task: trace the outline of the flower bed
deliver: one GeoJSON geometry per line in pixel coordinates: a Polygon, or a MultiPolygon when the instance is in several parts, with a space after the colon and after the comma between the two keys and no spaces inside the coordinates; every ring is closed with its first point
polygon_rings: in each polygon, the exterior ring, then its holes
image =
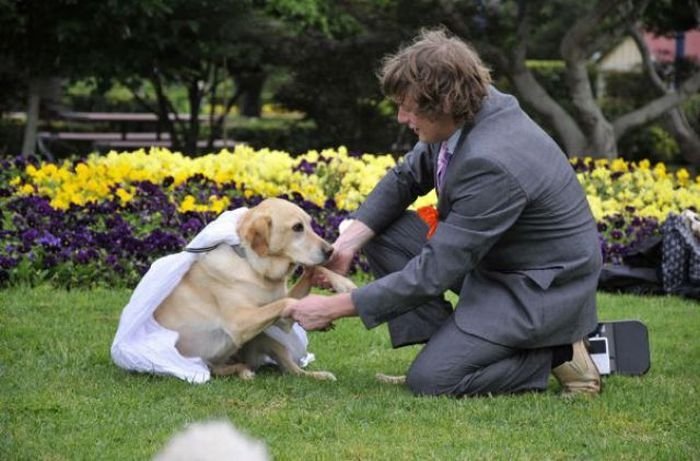
{"type": "MultiPolygon", "coordinates": [[[[0,237],[0,284],[34,283],[48,281],[63,286],[93,285],[97,284],[133,286],[156,258],[179,250],[208,222],[223,210],[254,205],[266,196],[282,196],[298,204],[313,216],[316,232],[331,241],[335,239],[339,222],[355,209],[394,161],[390,155],[353,154],[342,148],[308,152],[296,158],[284,152],[238,146],[235,150],[193,158],[157,148],[126,153],[90,156],[86,159],[55,164],[19,159],[3,160],[0,191],[0,237]]],[[[684,168],[672,174],[661,164],[596,161],[576,158],[572,163],[586,192],[601,233],[601,247],[607,261],[616,262],[637,243],[656,233],[667,214],[688,208],[700,210],[700,178],[693,178],[684,168]]],[[[417,208],[435,203],[433,191],[413,204],[417,208]]],[[[353,271],[367,272],[366,264],[358,258],[353,271]]]]}
{"type": "Polygon", "coordinates": [[[585,191],[594,216],[597,222],[605,262],[620,263],[623,257],[651,236],[658,235],[661,225],[670,213],[679,213],[685,209],[700,210],[700,176],[693,178],[685,167],[671,173],[662,162],[652,166],[647,160],[635,163],[617,159],[612,161],[584,159],[572,159],[572,164],[585,191]]]}

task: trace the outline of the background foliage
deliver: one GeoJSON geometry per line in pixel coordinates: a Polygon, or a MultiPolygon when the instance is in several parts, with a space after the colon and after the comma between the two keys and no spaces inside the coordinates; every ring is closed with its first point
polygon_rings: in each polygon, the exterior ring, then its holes
{"type": "MultiPolygon", "coordinates": [[[[340,222],[356,209],[395,160],[389,155],[374,155],[351,152],[344,148],[310,151],[295,157],[283,151],[239,146],[234,150],[192,158],[163,149],[97,155],[58,164],[20,158],[2,162],[0,197],[0,285],[34,284],[46,281],[59,286],[71,287],[101,285],[134,286],[156,258],[180,251],[194,235],[223,211],[256,204],[265,197],[281,196],[295,202],[313,217],[316,232],[331,242],[336,239],[340,222]]],[[[693,176],[686,169],[670,170],[662,163],[595,160],[582,158],[571,160],[598,224],[601,249],[606,262],[617,263],[649,239],[659,234],[660,226],[670,213],[679,213],[685,209],[700,210],[700,176],[693,176]]],[[[416,200],[414,208],[436,205],[436,195],[432,192],[416,200]]],[[[359,257],[352,268],[359,273],[367,273],[367,267],[359,257]]]]}
{"type": "MultiPolygon", "coordinates": [[[[27,95],[54,77],[60,77],[64,85],[87,80],[95,82],[94,101],[102,97],[115,82],[131,92],[131,100],[121,99],[115,104],[94,104],[95,108],[149,111],[158,114],[174,141],[173,148],[195,155],[197,138],[212,141],[223,136],[222,116],[238,106],[241,116],[261,116],[264,102],[282,103],[307,119],[303,125],[282,121],[280,130],[270,130],[268,125],[232,132],[256,146],[273,146],[272,142],[289,142],[284,148],[294,154],[335,144],[366,152],[403,152],[415,140],[396,125],[393,108],[379,95],[375,74],[381,57],[409,40],[420,28],[442,25],[473,42],[504,86],[506,81],[524,103],[528,100],[518,79],[524,70],[514,61],[523,45],[535,80],[575,123],[584,126],[588,117],[572,106],[570,78],[563,76],[561,41],[577,22],[601,8],[610,8],[609,14],[590,31],[590,44],[602,43],[595,51],[602,54],[623,35],[627,26],[636,19],[659,34],[697,27],[696,0],[577,2],[570,0],[524,2],[512,1],[499,2],[418,0],[346,1],[315,0],[217,1],[150,0],[146,1],[122,0],[95,3],[66,0],[39,4],[26,0],[0,0],[0,111],[25,109],[27,95]],[[188,113],[184,119],[171,123],[166,115],[172,111],[188,113]],[[211,129],[198,122],[198,115],[212,116],[211,129]]],[[[619,154],[630,159],[650,158],[673,162],[691,162],[666,129],[655,120],[621,141],[619,154]]],[[[607,120],[649,103],[657,92],[640,91],[593,104],[601,104],[607,120]]],[[[19,150],[16,135],[9,120],[0,131],[0,150],[14,156],[19,150]]],[[[525,103],[528,110],[565,146],[562,135],[536,105],[525,103]]],[[[692,76],[694,71],[683,73],[677,62],[661,73],[671,80],[692,76]]],[[[65,97],[44,108],[75,108],[77,102],[65,97]]],[[[685,107],[691,127],[698,128],[697,112],[685,107]]],[[[90,146],[81,145],[70,153],[86,153],[90,146]]],[[[591,60],[591,82],[595,76],[595,60],[591,60]]],[[[43,93],[45,102],[50,103],[52,95],[43,93]]],[[[596,156],[610,153],[592,152],[596,156]]]]}

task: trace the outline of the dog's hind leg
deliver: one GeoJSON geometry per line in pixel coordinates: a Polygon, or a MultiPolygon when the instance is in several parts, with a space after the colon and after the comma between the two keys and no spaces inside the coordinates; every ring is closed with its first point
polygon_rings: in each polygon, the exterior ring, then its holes
{"type": "Polygon", "coordinates": [[[405,384],[406,379],[406,375],[387,375],[383,373],[375,373],[375,379],[379,382],[387,384],[405,384]]]}
{"type": "Polygon", "coordinates": [[[251,380],[255,377],[255,373],[247,364],[243,363],[235,363],[233,364],[219,365],[211,366],[211,370],[214,375],[219,376],[224,376],[237,375],[240,379],[245,380],[251,380]]]}
{"type": "Polygon", "coordinates": [[[301,368],[292,358],[290,353],[285,346],[267,335],[262,335],[256,339],[256,346],[261,351],[271,357],[283,371],[297,375],[306,376],[320,380],[325,380],[336,381],[335,377],[332,373],[325,371],[308,371],[301,368]]]}

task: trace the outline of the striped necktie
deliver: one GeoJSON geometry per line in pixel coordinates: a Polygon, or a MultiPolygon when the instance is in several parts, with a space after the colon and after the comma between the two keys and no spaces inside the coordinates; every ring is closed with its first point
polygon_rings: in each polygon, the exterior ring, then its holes
{"type": "Polygon", "coordinates": [[[446,170],[448,164],[452,155],[448,150],[447,146],[447,142],[443,142],[440,147],[437,164],[437,187],[438,193],[440,192],[443,184],[443,180],[446,170]]]}

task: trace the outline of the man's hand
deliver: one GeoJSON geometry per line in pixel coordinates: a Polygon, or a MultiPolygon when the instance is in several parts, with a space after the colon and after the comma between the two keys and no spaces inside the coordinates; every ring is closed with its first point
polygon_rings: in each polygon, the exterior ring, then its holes
{"type": "Polygon", "coordinates": [[[339,244],[334,244],[334,251],[329,261],[323,266],[333,271],[342,275],[346,275],[348,273],[356,252],[348,248],[339,247],[339,244]]]}
{"type": "Polygon", "coordinates": [[[347,316],[356,315],[356,313],[349,294],[345,294],[330,296],[326,296],[311,294],[299,300],[285,309],[282,314],[283,317],[291,317],[302,326],[305,330],[319,330],[323,331],[333,328],[333,321],[339,318],[347,316]]]}
{"type": "MultiPolygon", "coordinates": [[[[375,234],[370,228],[360,221],[352,219],[345,229],[342,230],[340,235],[333,245],[334,251],[329,261],[323,266],[341,275],[347,275],[351,266],[355,255],[375,234]]],[[[314,285],[326,288],[330,287],[327,280],[321,274],[317,273],[312,276],[312,281],[314,285]]]]}
{"type": "MultiPolygon", "coordinates": [[[[339,250],[336,248],[328,262],[323,266],[326,268],[338,274],[345,275],[348,273],[354,257],[354,252],[339,250]]],[[[311,279],[313,286],[317,286],[325,289],[331,288],[331,284],[327,277],[321,272],[323,271],[314,270],[311,275],[311,279]]]]}
{"type": "Polygon", "coordinates": [[[286,308],[281,315],[284,317],[291,317],[302,326],[305,330],[325,330],[330,328],[334,319],[330,314],[327,308],[328,301],[328,297],[324,296],[311,294],[303,298],[294,304],[286,308]]]}

